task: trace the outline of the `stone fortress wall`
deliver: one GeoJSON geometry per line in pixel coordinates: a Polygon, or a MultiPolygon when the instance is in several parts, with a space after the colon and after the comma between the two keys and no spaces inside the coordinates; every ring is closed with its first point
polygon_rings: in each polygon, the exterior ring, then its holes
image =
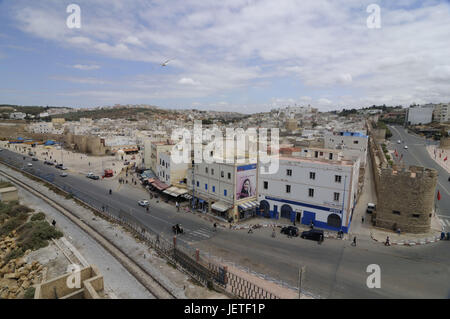
{"type": "Polygon", "coordinates": [[[417,166],[403,167],[390,167],[387,162],[381,147],[382,140],[380,139],[380,135],[374,137],[372,134],[372,127],[368,121],[369,143],[369,155],[372,161],[372,167],[375,181],[375,185],[378,201],[376,211],[372,217],[372,221],[376,227],[384,228],[394,230],[400,228],[401,232],[420,233],[424,233],[430,230],[435,197],[435,192],[437,184],[437,171],[434,169],[429,169],[417,166]]]}

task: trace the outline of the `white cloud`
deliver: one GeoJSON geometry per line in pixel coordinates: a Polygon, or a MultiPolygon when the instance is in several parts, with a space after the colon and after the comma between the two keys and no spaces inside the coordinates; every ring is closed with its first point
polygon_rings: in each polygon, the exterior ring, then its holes
{"type": "Polygon", "coordinates": [[[198,85],[199,83],[190,78],[181,78],[178,82],[178,83],[183,84],[194,85],[198,85]]]}
{"type": "Polygon", "coordinates": [[[76,64],[72,66],[73,68],[81,70],[95,70],[100,69],[100,66],[98,65],[86,65],[80,64],[76,64]]]}

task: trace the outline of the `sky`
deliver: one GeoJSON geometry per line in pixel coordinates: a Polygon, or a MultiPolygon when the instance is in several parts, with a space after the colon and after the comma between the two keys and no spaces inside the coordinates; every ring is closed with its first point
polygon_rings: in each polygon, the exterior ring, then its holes
{"type": "Polygon", "coordinates": [[[180,109],[191,108],[252,113],[290,105],[310,105],[322,111],[378,105],[404,105],[428,103],[450,102],[450,0],[394,0],[382,1],[368,0],[136,0],[80,0],[75,2],[60,0],[0,0],[0,104],[68,106],[73,107],[90,107],[120,104],[147,104],[180,109]],[[80,9],[81,28],[69,28],[67,22],[73,11],[67,12],[67,6],[77,4],[80,9]],[[379,28],[372,28],[374,11],[367,9],[372,3],[379,6],[379,28]],[[160,64],[170,59],[165,67],[160,64]]]}

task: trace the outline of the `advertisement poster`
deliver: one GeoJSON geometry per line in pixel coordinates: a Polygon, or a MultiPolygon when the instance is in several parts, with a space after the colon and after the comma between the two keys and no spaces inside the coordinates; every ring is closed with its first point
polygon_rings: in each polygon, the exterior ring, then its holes
{"type": "Polygon", "coordinates": [[[249,197],[256,196],[256,164],[250,164],[248,165],[238,166],[236,176],[236,199],[238,200],[243,199],[249,197]]]}

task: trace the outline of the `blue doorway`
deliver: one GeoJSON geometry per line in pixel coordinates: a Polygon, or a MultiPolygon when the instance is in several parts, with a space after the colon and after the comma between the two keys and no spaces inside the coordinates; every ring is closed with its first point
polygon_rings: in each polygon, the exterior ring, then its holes
{"type": "Polygon", "coordinates": [[[312,221],[315,225],[315,216],[316,214],[312,212],[304,211],[303,213],[302,220],[302,224],[306,225],[310,225],[312,221]]]}

